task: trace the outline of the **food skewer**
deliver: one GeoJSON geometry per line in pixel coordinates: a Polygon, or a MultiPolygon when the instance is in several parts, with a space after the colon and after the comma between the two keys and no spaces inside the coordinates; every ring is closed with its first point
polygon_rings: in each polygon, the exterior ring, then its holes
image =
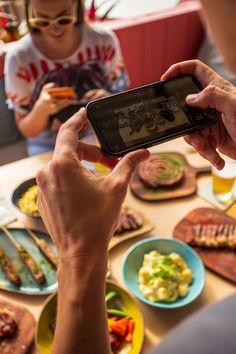
{"type": "Polygon", "coordinates": [[[23,261],[32,275],[35,280],[40,284],[44,283],[46,279],[44,274],[41,268],[35,261],[26,249],[21,245],[16,240],[6,227],[2,226],[1,227],[1,228],[7,237],[12,241],[15,246],[20,257],[23,261]]]}
{"type": "Polygon", "coordinates": [[[187,240],[188,243],[195,246],[210,248],[226,248],[236,250],[236,225],[228,223],[220,223],[216,224],[197,224],[192,227],[194,232],[187,240]]]}
{"type": "Polygon", "coordinates": [[[2,248],[0,248],[0,263],[9,280],[15,285],[18,286],[21,284],[21,280],[14,265],[12,263],[9,257],[7,256],[2,248]]]}
{"type": "Polygon", "coordinates": [[[34,240],[37,246],[50,263],[56,268],[58,268],[59,262],[59,258],[51,247],[44,239],[40,238],[30,229],[29,228],[25,228],[29,234],[34,240]]]}

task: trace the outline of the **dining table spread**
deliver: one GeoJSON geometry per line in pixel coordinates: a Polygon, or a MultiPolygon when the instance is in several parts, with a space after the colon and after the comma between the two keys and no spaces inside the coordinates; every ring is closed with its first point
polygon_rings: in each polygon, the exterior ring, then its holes
{"type": "MultiPolygon", "coordinates": [[[[191,211],[197,208],[206,207],[213,207],[195,193],[195,194],[181,198],[149,202],[139,199],[129,190],[124,204],[142,213],[154,226],[153,230],[144,235],[139,235],[124,241],[117,244],[109,250],[109,258],[111,265],[111,280],[117,283],[125,289],[125,285],[122,276],[122,260],[125,253],[132,244],[146,237],[154,236],[167,237],[172,237],[175,226],[191,211]]],[[[143,346],[141,353],[145,354],[162,340],[168,333],[172,329],[189,316],[195,312],[210,304],[217,302],[236,292],[236,285],[213,272],[206,270],[206,282],[204,290],[198,298],[190,304],[182,308],[169,310],[158,308],[154,308],[137,300],[136,301],[143,316],[145,325],[145,336],[143,346]]],[[[26,158],[0,167],[0,193],[1,197],[5,197],[16,215],[17,219],[11,226],[21,227],[25,226],[32,229],[46,232],[45,227],[41,219],[28,216],[21,212],[13,205],[11,200],[13,192],[19,184],[35,176],[38,170],[49,161],[52,155],[50,152],[44,154],[26,158]]],[[[28,295],[0,290],[0,296],[2,300],[6,300],[15,304],[23,306],[31,312],[37,323],[44,303],[47,299],[47,295],[28,295]]],[[[192,166],[199,167],[209,166],[209,163],[196,153],[194,149],[186,144],[182,138],[173,141],[165,143],[150,149],[151,152],[176,152],[184,154],[187,160],[192,166]]],[[[211,178],[211,174],[205,174],[197,177],[197,184],[199,188],[211,178]]],[[[31,354],[37,353],[35,344],[32,349],[31,354]]]]}

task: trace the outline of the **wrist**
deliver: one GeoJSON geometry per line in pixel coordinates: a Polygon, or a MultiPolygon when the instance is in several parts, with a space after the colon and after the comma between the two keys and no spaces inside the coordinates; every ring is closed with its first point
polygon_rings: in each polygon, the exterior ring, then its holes
{"type": "Polygon", "coordinates": [[[89,262],[91,259],[100,261],[102,257],[107,259],[108,246],[110,238],[110,234],[107,230],[103,231],[97,230],[97,234],[94,238],[94,227],[91,227],[91,230],[82,229],[70,227],[70,230],[65,231],[64,228],[61,230],[57,230],[57,235],[52,235],[53,238],[61,240],[57,245],[59,255],[62,265],[66,267],[73,268],[77,266],[77,263],[83,262],[89,262]]]}
{"type": "Polygon", "coordinates": [[[77,256],[69,257],[61,259],[57,272],[57,277],[60,291],[63,291],[63,288],[67,293],[69,287],[71,294],[76,294],[89,284],[98,282],[99,283],[104,283],[105,281],[107,271],[108,253],[101,254],[99,251],[95,254],[89,254],[82,256],[81,255],[77,256]]]}
{"type": "Polygon", "coordinates": [[[37,113],[44,116],[49,117],[50,113],[50,110],[49,103],[44,100],[43,100],[39,98],[36,102],[34,106],[34,109],[37,110],[37,113]]]}

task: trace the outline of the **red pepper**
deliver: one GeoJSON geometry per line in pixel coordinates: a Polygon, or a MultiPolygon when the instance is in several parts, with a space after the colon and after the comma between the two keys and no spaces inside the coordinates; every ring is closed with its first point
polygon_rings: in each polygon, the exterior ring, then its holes
{"type": "Polygon", "coordinates": [[[124,317],[119,320],[112,323],[110,327],[112,332],[113,332],[117,334],[123,338],[125,338],[127,331],[128,327],[129,317],[124,317]]]}
{"type": "Polygon", "coordinates": [[[128,333],[126,334],[125,341],[129,343],[132,343],[132,339],[135,325],[133,318],[129,317],[128,326],[128,333]]]}

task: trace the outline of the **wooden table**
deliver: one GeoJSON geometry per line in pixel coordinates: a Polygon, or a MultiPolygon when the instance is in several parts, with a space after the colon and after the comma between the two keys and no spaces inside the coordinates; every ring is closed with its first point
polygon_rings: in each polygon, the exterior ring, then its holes
{"type": "MultiPolygon", "coordinates": [[[[176,325],[186,318],[191,314],[209,304],[214,303],[236,292],[236,287],[231,283],[218,276],[210,271],[206,271],[206,285],[204,290],[200,297],[193,303],[183,308],[175,310],[154,309],[143,303],[137,300],[139,306],[144,316],[146,329],[145,334],[145,341],[143,347],[142,354],[147,353],[150,348],[159,343],[166,334],[176,325]]],[[[110,258],[112,266],[112,272],[113,280],[117,281],[120,285],[124,286],[121,274],[121,263],[124,252],[135,242],[144,237],[151,236],[171,236],[175,225],[190,211],[199,207],[209,207],[209,204],[196,196],[192,196],[174,200],[154,203],[147,203],[137,199],[129,191],[126,200],[126,204],[133,207],[138,210],[142,211],[150,220],[155,225],[155,229],[148,235],[126,241],[118,245],[110,251],[110,258]]],[[[1,195],[3,195],[10,201],[12,193],[18,184],[34,176],[39,168],[49,160],[51,155],[49,153],[26,159],[0,167],[0,187],[1,195]]],[[[168,142],[152,149],[152,151],[174,151],[184,153],[191,164],[195,166],[206,166],[208,163],[197,154],[181,139],[177,139],[176,141],[168,142]]],[[[0,296],[6,300],[9,300],[26,307],[32,312],[36,320],[38,319],[42,305],[46,298],[45,296],[30,296],[8,293],[4,291],[0,291],[0,296]]],[[[19,227],[21,221],[28,226],[34,228],[44,231],[44,226],[41,221],[28,217],[16,210],[18,221],[14,224],[19,227]]],[[[203,176],[198,179],[199,185],[206,182],[209,176],[203,176]]],[[[36,353],[35,347],[31,353],[36,353]]]]}

